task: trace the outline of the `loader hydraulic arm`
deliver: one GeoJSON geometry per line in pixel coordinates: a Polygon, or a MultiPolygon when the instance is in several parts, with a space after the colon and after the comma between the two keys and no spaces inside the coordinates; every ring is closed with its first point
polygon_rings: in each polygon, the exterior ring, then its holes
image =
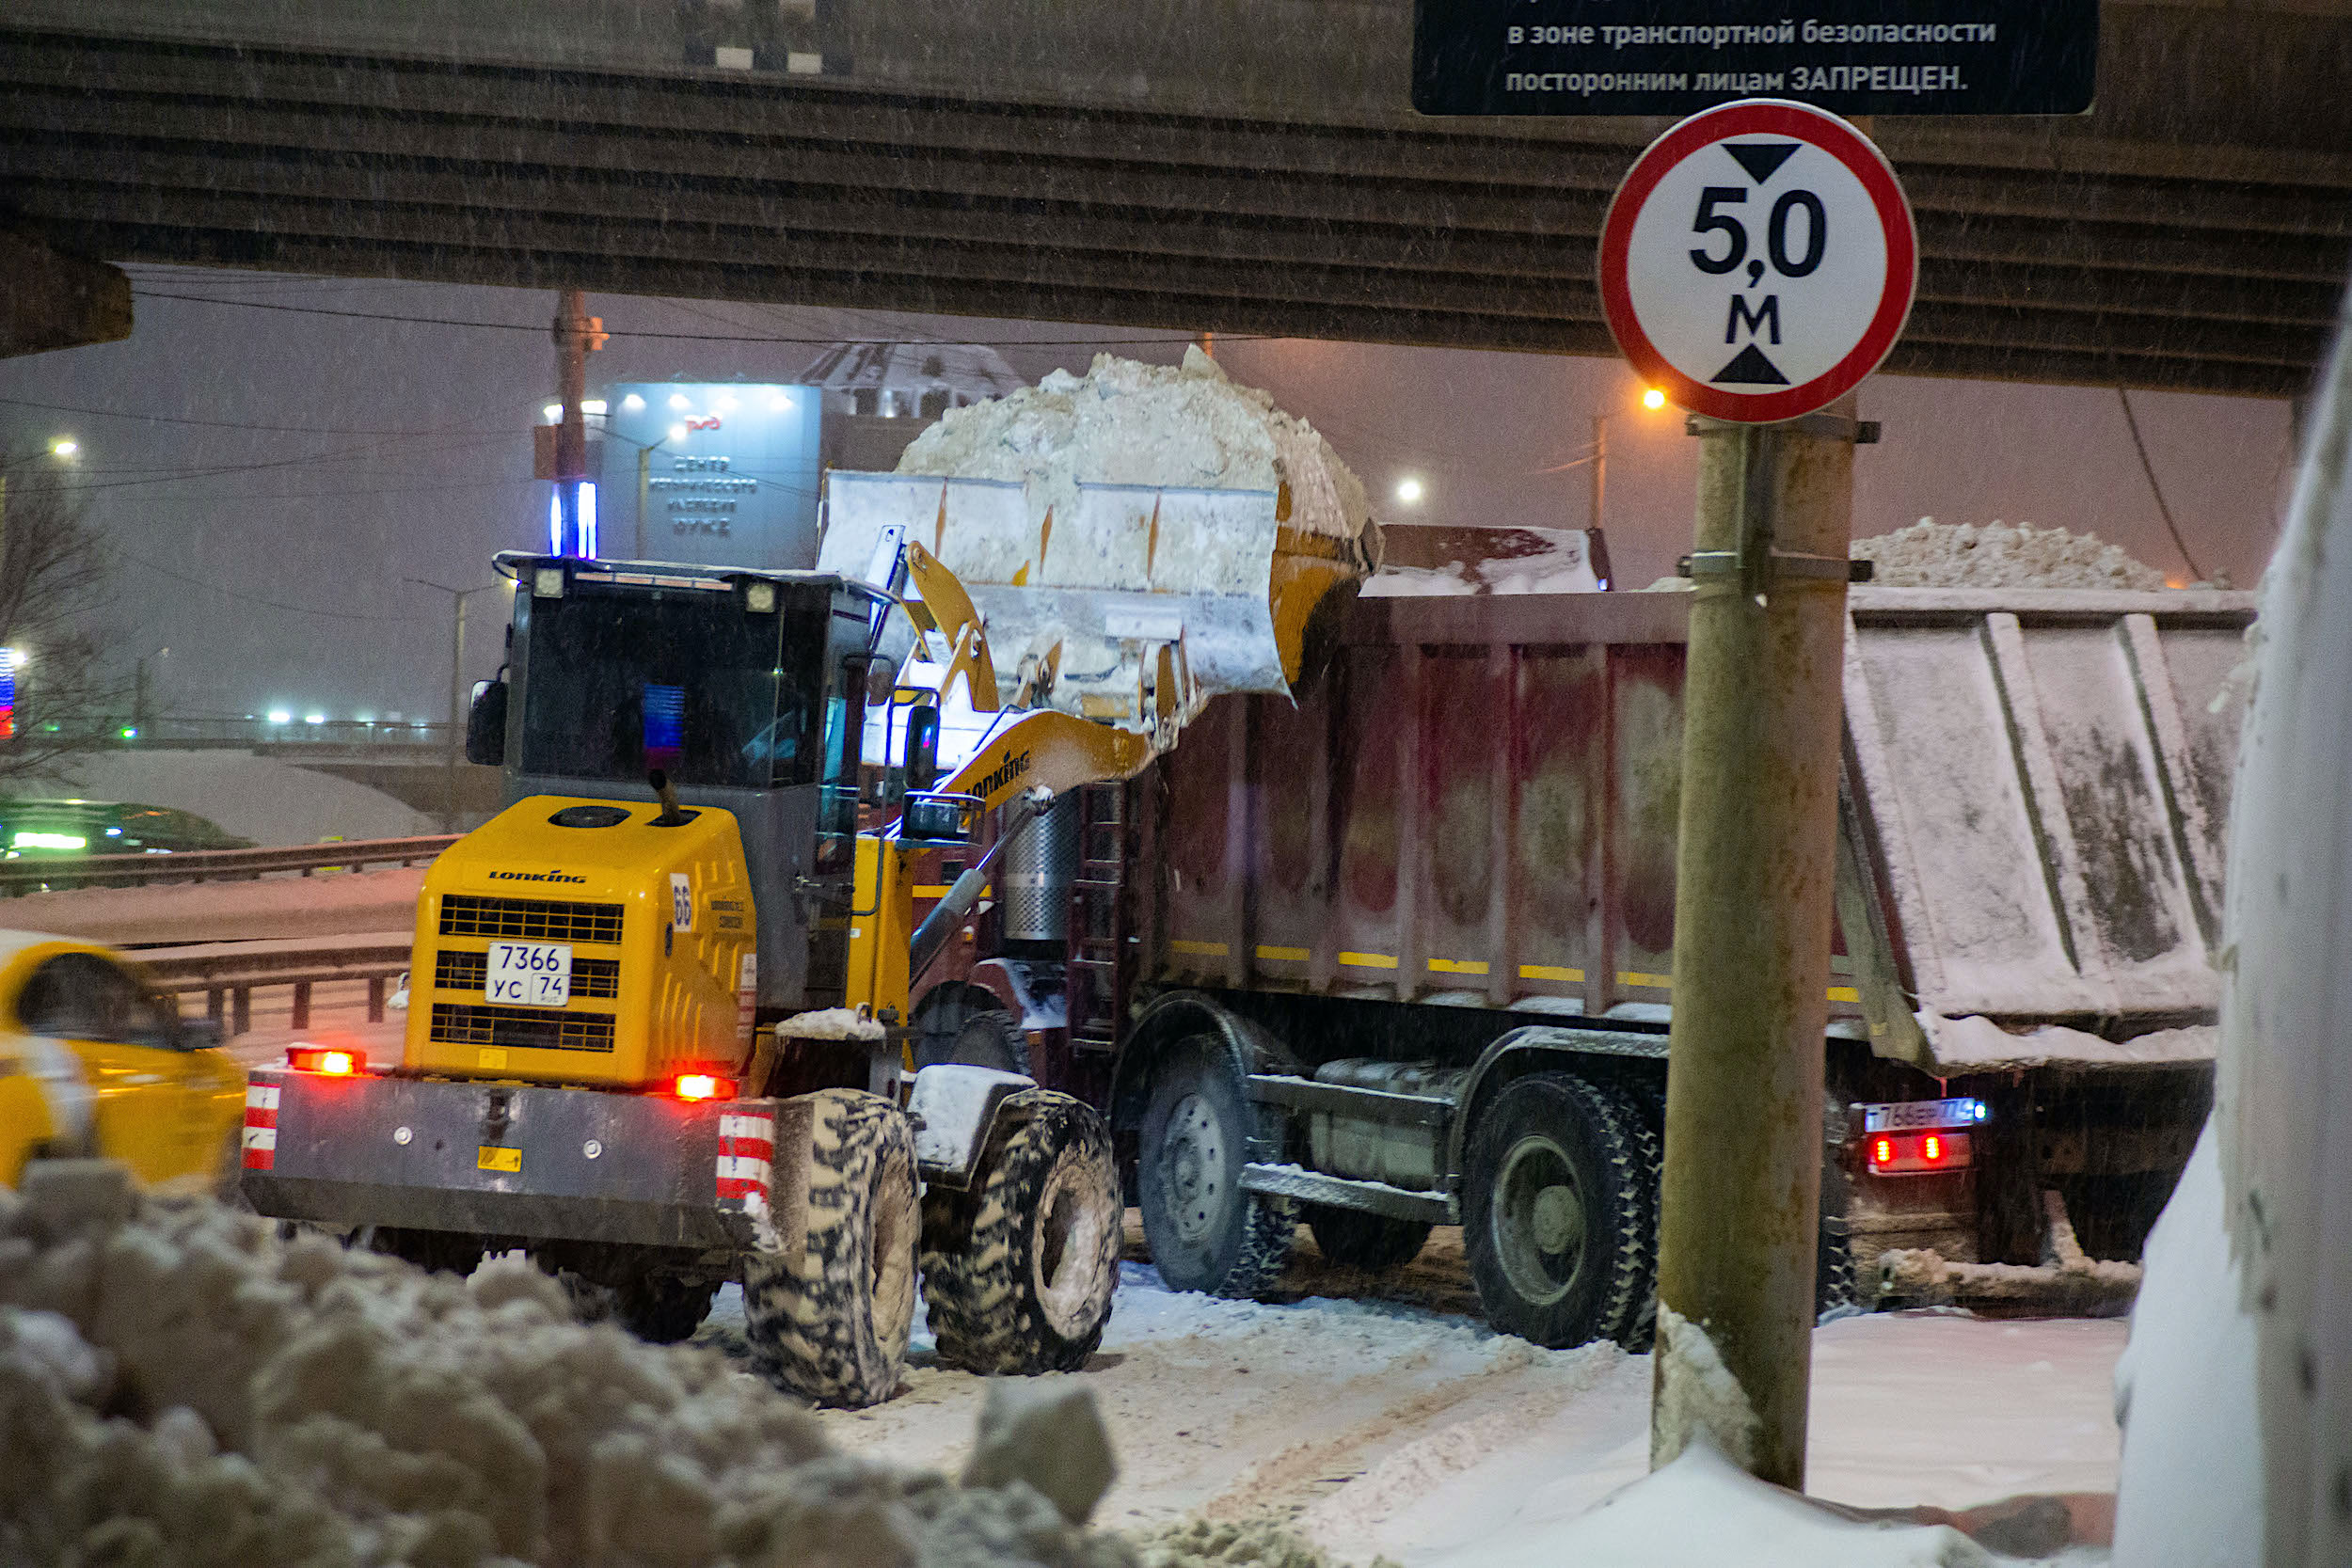
{"type": "Polygon", "coordinates": [[[1041,786],[1025,792],[1019,800],[1006,808],[1001,832],[983,856],[961,873],[945,896],[934,906],[913,934],[910,944],[909,987],[916,987],[953,934],[969,916],[988,880],[993,867],[1002,855],[1051,804],[1052,795],[1041,786]]]}

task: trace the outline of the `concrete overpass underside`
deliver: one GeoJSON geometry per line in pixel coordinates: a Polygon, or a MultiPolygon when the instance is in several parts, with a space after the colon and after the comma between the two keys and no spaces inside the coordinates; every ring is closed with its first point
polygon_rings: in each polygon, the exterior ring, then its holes
{"type": "MultiPolygon", "coordinates": [[[[1410,7],[1400,0],[1261,0],[1243,7],[1152,0],[1084,9],[1044,0],[782,10],[795,34],[748,71],[706,68],[709,7],[580,0],[356,5],[333,9],[247,0],[192,8],[167,0],[18,0],[0,27],[0,226],[82,257],[1484,348],[1605,355],[1592,257],[1609,194],[1655,120],[1423,120],[1405,106],[1410,7]]],[[[2352,7],[2331,0],[2221,6],[2107,3],[2096,110],[2058,121],[1881,119],[1875,132],[1907,180],[1924,239],[1920,302],[1889,367],[1897,372],[2294,396],[2309,384],[2352,261],[2352,7]]]]}

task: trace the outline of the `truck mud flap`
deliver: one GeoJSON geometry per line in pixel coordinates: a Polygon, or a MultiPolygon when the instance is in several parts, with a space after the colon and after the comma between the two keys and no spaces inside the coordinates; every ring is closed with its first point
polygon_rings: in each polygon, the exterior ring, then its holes
{"type": "Polygon", "coordinates": [[[376,1225],[529,1239],[731,1250],[753,1244],[797,1198],[792,1151],[807,1141],[806,1106],[771,1100],[689,1102],[667,1097],[521,1085],[408,1079],[364,1074],[341,1077],[262,1068],[248,1078],[243,1191],[260,1213],[340,1227],[376,1225]]]}

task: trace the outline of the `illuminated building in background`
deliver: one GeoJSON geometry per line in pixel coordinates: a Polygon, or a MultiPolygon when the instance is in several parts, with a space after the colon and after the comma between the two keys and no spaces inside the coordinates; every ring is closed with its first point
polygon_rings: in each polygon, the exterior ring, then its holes
{"type": "Polygon", "coordinates": [[[13,648],[0,648],[0,739],[9,739],[15,737],[15,712],[17,701],[17,673],[22,661],[20,652],[13,648]]]}

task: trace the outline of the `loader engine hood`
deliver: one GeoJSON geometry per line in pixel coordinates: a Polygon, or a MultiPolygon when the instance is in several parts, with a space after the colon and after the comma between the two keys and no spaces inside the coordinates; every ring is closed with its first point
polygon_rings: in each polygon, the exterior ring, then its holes
{"type": "Polygon", "coordinates": [[[567,1084],[659,1087],[688,1072],[730,1073],[748,1058],[755,987],[755,918],[739,827],[732,812],[692,807],[667,824],[658,804],[535,795],[511,806],[446,851],[430,869],[419,901],[405,1063],[411,1072],[567,1084]]]}

